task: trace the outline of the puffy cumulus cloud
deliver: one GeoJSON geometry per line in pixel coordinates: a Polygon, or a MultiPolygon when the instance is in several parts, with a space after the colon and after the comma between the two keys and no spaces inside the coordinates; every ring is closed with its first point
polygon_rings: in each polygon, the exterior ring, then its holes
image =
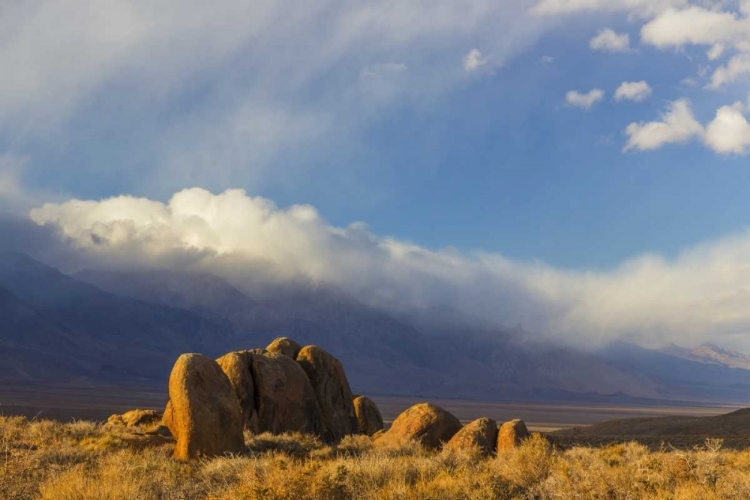
{"type": "Polygon", "coordinates": [[[488,57],[482,54],[483,53],[479,50],[475,48],[469,51],[463,58],[463,67],[465,71],[470,72],[477,70],[483,66],[487,65],[489,61],[488,57]]]}
{"type": "Polygon", "coordinates": [[[660,121],[633,123],[629,124],[625,130],[628,140],[624,151],[636,149],[643,151],[657,149],[667,144],[678,143],[685,143],[703,134],[703,127],[694,116],[688,101],[683,98],[670,104],[669,110],[662,115],[660,121]]]}
{"type": "Polygon", "coordinates": [[[750,146],[750,124],[741,111],[745,108],[742,103],[738,103],[733,106],[723,106],[718,110],[714,119],[708,124],[704,138],[706,145],[715,151],[722,154],[745,154],[750,146]]]}
{"type": "Polygon", "coordinates": [[[650,97],[652,93],[652,89],[646,81],[641,81],[637,82],[623,82],[617,89],[615,93],[615,100],[626,100],[640,102],[645,100],[650,97]]]}
{"type": "Polygon", "coordinates": [[[502,326],[522,324],[525,330],[554,335],[573,343],[599,343],[614,339],[662,343],[670,341],[687,342],[750,333],[750,310],[746,307],[750,292],[750,232],[692,248],[671,260],[655,255],[638,256],[609,271],[575,271],[559,269],[537,262],[516,262],[496,253],[461,253],[454,250],[433,251],[408,243],[374,235],[360,222],[343,228],[329,225],[312,206],[302,205],[281,209],[267,199],[249,196],[237,189],[215,195],[201,189],[187,189],[176,194],[166,203],[126,196],[96,201],[71,200],[60,204],[47,204],[31,211],[30,218],[41,227],[36,231],[24,230],[45,248],[66,247],[68,253],[57,251],[57,259],[67,259],[68,265],[125,268],[169,267],[210,272],[224,276],[240,288],[253,291],[259,282],[301,280],[334,285],[360,300],[381,307],[400,309],[447,306],[502,326]]]}
{"type": "Polygon", "coordinates": [[[702,139],[704,145],[719,154],[730,154],[745,155],[750,147],[750,124],[743,113],[750,108],[750,98],[747,107],[741,102],[719,108],[713,120],[704,127],[693,115],[689,102],[683,99],[671,103],[669,110],[663,114],[660,121],[641,123],[632,123],[624,130],[628,138],[624,151],[635,149],[643,151],[657,149],[667,144],[684,143],[696,138],[702,139]]]}
{"type": "Polygon", "coordinates": [[[605,29],[598,32],[598,34],[589,41],[589,46],[592,50],[606,52],[627,52],[630,48],[630,36],[626,33],[617,33],[610,29],[605,29]]]}
{"type": "Polygon", "coordinates": [[[727,44],[732,46],[741,47],[750,40],[750,18],[741,16],[733,12],[705,8],[697,6],[692,6],[682,9],[668,9],[657,16],[641,28],[641,39],[643,43],[653,45],[662,49],[680,47],[686,45],[711,45],[715,47],[719,44],[727,44]]]}
{"type": "Polygon", "coordinates": [[[601,101],[604,97],[604,91],[600,89],[593,89],[588,92],[584,93],[574,90],[567,92],[566,97],[566,105],[582,108],[587,110],[593,107],[597,103],[601,101]]]}

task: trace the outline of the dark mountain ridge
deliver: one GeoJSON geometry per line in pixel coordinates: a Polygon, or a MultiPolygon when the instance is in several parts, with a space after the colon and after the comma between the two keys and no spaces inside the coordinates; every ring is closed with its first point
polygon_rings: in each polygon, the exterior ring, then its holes
{"type": "Polygon", "coordinates": [[[463,326],[460,321],[442,321],[442,327],[430,326],[430,320],[410,324],[407,315],[395,317],[354,300],[331,287],[280,288],[265,295],[249,296],[222,278],[206,274],[192,274],[173,271],[121,272],[85,270],[70,277],[23,254],[3,254],[0,258],[0,359],[4,359],[0,380],[164,386],[173,361],[181,352],[202,352],[212,357],[233,350],[264,346],[277,336],[289,336],[303,344],[322,344],[345,364],[353,389],[365,393],[493,400],[637,400],[662,399],[708,400],[728,397],[743,401],[750,392],[750,370],[737,374],[722,371],[730,369],[676,358],[652,358],[653,351],[615,348],[594,354],[525,337],[521,332],[507,332],[463,326]],[[688,363],[676,372],[652,364],[688,363]],[[705,366],[719,371],[701,371],[705,366]],[[702,376],[715,377],[707,383],[702,376]]]}

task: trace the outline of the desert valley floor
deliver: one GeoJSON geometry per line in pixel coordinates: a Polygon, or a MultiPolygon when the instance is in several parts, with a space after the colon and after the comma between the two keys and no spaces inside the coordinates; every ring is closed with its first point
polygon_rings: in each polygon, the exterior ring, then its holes
{"type": "MultiPolygon", "coordinates": [[[[724,414],[750,405],[726,405],[690,403],[624,404],[590,403],[487,402],[463,400],[373,395],[387,424],[405,409],[418,402],[427,400],[448,410],[465,423],[483,416],[502,422],[515,418],[522,418],[532,431],[545,432],[594,424],[615,419],[676,416],[704,417],[724,414]]],[[[68,387],[18,386],[0,385],[0,415],[19,415],[67,421],[74,419],[103,420],[115,413],[120,413],[135,408],[163,410],[167,397],[166,393],[153,390],[97,387],[68,387]]]]}

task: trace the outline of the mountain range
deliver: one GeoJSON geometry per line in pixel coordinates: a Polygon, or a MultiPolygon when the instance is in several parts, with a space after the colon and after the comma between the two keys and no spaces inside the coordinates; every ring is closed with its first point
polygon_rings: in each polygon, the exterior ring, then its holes
{"type": "Polygon", "coordinates": [[[653,400],[748,401],[750,393],[750,370],[737,366],[738,353],[705,361],[711,356],[698,359],[672,349],[656,351],[621,343],[593,353],[528,337],[523,332],[474,327],[446,311],[436,311],[431,322],[429,310],[396,316],[363,304],[334,288],[323,286],[279,286],[250,296],[216,275],[163,271],[109,271],[86,269],[69,276],[22,253],[1,253],[0,258],[0,382],[21,383],[89,384],[164,387],[174,359],[182,352],[202,352],[213,357],[232,350],[264,346],[278,336],[288,336],[303,344],[320,344],[343,361],[354,391],[372,394],[496,400],[605,400],[612,401],[653,400]]]}

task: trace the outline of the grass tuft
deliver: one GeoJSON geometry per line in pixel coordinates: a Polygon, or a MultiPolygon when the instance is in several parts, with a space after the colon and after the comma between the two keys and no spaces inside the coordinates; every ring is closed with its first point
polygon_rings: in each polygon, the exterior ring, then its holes
{"type": "Polygon", "coordinates": [[[655,450],[634,441],[597,447],[575,446],[559,449],[537,434],[516,449],[501,452],[498,456],[485,458],[476,450],[447,450],[435,454],[414,443],[394,448],[375,447],[367,436],[349,436],[333,447],[313,437],[299,434],[246,436],[248,454],[184,463],[170,459],[171,445],[125,429],[81,421],[61,423],[0,416],[0,498],[57,500],[132,499],[185,500],[189,499],[342,500],[365,498],[376,500],[409,499],[446,500],[514,499],[569,500],[582,498],[635,499],[750,498],[750,451],[725,449],[719,440],[708,440],[702,445],[685,450],[675,449],[667,445],[655,450]]]}

